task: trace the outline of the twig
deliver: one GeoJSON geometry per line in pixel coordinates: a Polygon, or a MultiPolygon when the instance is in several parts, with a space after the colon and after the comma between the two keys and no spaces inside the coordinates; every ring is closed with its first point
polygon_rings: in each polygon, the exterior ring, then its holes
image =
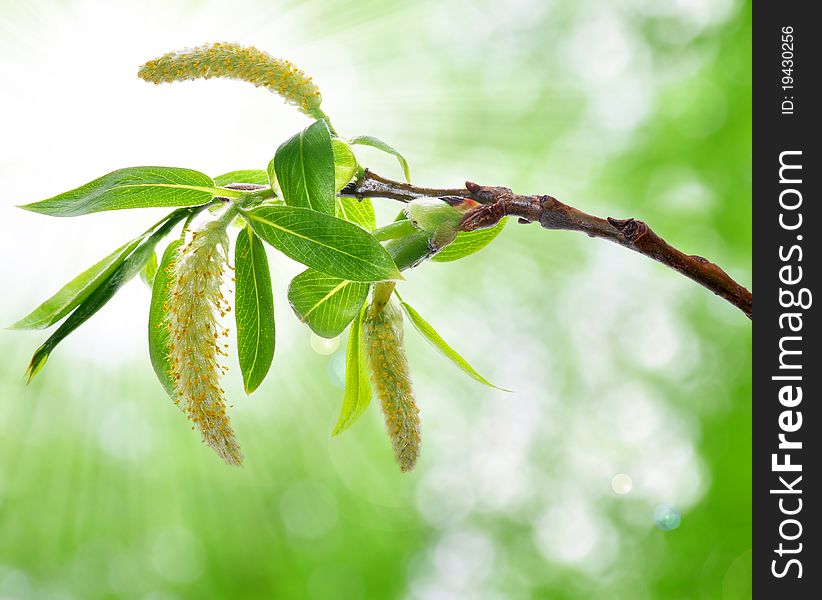
{"type": "Polygon", "coordinates": [[[491,227],[507,216],[517,217],[520,223],[538,222],[544,229],[580,231],[591,237],[606,239],[660,262],[703,286],[741,310],[748,318],[752,319],[752,293],[733,279],[716,264],[700,256],[686,254],[670,245],[643,222],[632,218],[627,219],[601,218],[593,216],[563,203],[550,195],[519,195],[504,187],[489,187],[467,182],[465,188],[444,189],[419,187],[410,184],[389,180],[365,169],[363,175],[340,191],[341,196],[361,198],[368,197],[381,197],[407,202],[419,197],[441,197],[454,196],[472,199],[481,205],[465,215],[460,226],[463,231],[472,231],[491,227]]]}

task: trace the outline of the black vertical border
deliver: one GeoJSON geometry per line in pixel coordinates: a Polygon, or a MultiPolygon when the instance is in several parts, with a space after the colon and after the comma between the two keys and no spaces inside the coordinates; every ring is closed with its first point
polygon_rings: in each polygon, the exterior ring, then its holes
{"type": "MultiPolygon", "coordinates": [[[[765,600],[781,598],[801,599],[822,598],[822,535],[819,530],[822,448],[820,377],[822,358],[816,349],[820,334],[816,304],[807,309],[781,307],[779,290],[807,287],[814,296],[813,303],[822,302],[817,282],[822,276],[819,248],[822,242],[815,230],[822,200],[819,181],[822,176],[819,161],[820,129],[817,114],[822,108],[819,80],[822,76],[822,25],[810,15],[819,7],[815,2],[789,1],[757,3],[753,15],[752,51],[753,65],[753,270],[757,299],[753,340],[753,596],[765,600]],[[802,441],[802,449],[779,450],[780,414],[789,409],[780,403],[779,392],[786,382],[772,379],[779,374],[801,375],[802,381],[790,382],[802,387],[802,402],[791,410],[802,413],[802,426],[798,431],[786,434],[789,440],[802,441]],[[781,184],[779,170],[782,151],[801,151],[801,184],[781,184]],[[801,369],[779,370],[780,338],[787,335],[801,336],[801,342],[791,341],[794,349],[801,348],[801,369]],[[793,90],[782,90],[783,27],[793,27],[793,90]],[[780,207],[780,193],[791,186],[802,193],[802,206],[792,212],[780,207]],[[772,454],[779,453],[779,463],[788,452],[792,463],[802,465],[802,472],[773,472],[772,454]],[[795,540],[782,539],[780,525],[789,518],[800,521],[803,533],[795,540]],[[802,332],[792,332],[780,324],[780,315],[787,312],[802,313],[802,332]],[[791,277],[802,267],[802,282],[788,287],[780,281],[780,268],[792,263],[791,277]],[[791,484],[800,474],[803,480],[793,487],[803,490],[801,494],[779,494],[770,491],[786,487],[779,480],[780,475],[791,484]],[[780,213],[785,213],[784,219],[794,223],[798,212],[802,212],[803,225],[793,232],[780,227],[780,213]],[[802,259],[780,260],[780,246],[783,255],[794,245],[802,246],[802,259]],[[783,578],[776,577],[792,557],[802,563],[802,578],[795,563],[783,578]],[[795,510],[801,497],[802,509],[795,515],[785,515],[780,509],[780,498],[786,510],[795,510]],[[787,99],[794,101],[793,114],[783,114],[782,102],[787,99]],[[796,550],[801,542],[801,552],[779,554],[780,542],[784,549],[796,550]]],[[[799,530],[795,523],[787,523],[781,530],[790,538],[799,530]]],[[[789,203],[795,203],[797,196],[789,192],[789,203]]],[[[794,413],[786,424],[799,418],[794,413]]]]}

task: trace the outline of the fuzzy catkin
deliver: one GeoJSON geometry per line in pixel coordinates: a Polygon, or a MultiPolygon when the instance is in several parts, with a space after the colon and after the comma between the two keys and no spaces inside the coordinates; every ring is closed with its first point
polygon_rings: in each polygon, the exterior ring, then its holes
{"type": "Polygon", "coordinates": [[[170,52],[141,66],[138,75],[147,82],[160,83],[197,79],[230,78],[246,81],[258,87],[264,87],[281,96],[289,103],[296,106],[305,114],[317,119],[324,117],[320,107],[322,99],[318,88],[306,73],[294,66],[290,61],[273,57],[261,50],[232,43],[215,43],[175,52],[170,52]]]}
{"type": "Polygon", "coordinates": [[[231,308],[220,291],[225,271],[228,239],[223,226],[215,221],[206,224],[193,234],[191,241],[179,249],[170,269],[171,284],[169,290],[165,323],[169,332],[169,360],[175,395],[174,402],[198,428],[204,441],[229,465],[242,464],[242,455],[226,411],[225,395],[219,381],[226,369],[219,359],[225,355],[227,330],[220,325],[219,320],[231,308]]]}
{"type": "Polygon", "coordinates": [[[392,298],[377,314],[373,314],[373,306],[367,311],[363,323],[363,339],[374,389],[380,401],[384,415],[387,429],[393,448],[396,461],[404,473],[414,468],[420,453],[420,423],[419,410],[414,399],[408,364],[403,345],[403,320],[401,310],[396,301],[392,298]]]}

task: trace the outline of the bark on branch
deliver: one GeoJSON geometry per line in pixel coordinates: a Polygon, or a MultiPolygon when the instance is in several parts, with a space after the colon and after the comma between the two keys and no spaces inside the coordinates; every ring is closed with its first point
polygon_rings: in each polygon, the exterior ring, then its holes
{"type": "Polygon", "coordinates": [[[493,226],[506,216],[517,217],[520,223],[538,222],[545,229],[579,231],[591,237],[606,239],[660,262],[703,286],[741,310],[748,318],[752,319],[752,293],[733,279],[719,266],[700,256],[686,254],[670,245],[643,222],[633,218],[621,219],[595,217],[566,204],[549,195],[519,195],[504,187],[483,186],[467,181],[464,188],[445,189],[419,187],[406,183],[393,181],[366,170],[361,176],[342,190],[339,195],[359,198],[378,197],[408,202],[420,197],[459,197],[472,199],[481,205],[465,215],[460,226],[463,231],[472,231],[493,226]]]}

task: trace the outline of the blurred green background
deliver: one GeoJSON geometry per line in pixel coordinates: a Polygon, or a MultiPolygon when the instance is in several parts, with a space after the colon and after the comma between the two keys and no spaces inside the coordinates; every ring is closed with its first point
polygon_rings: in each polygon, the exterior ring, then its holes
{"type": "MultiPolygon", "coordinates": [[[[619,247],[578,235],[511,223],[490,248],[458,263],[424,265],[409,274],[401,292],[484,376],[516,391],[509,395],[479,387],[438,356],[408,327],[408,348],[423,420],[423,456],[416,471],[403,476],[394,465],[377,405],[342,437],[329,437],[341,403],[344,344],[318,344],[290,313],[284,289],[300,267],[272,254],[279,342],[273,371],[254,397],[244,397],[234,357],[226,383],[236,428],[247,459],[243,469],[229,469],[204,447],[154,379],[147,357],[145,331],[149,292],[138,280],[55,351],[44,371],[26,388],[22,372],[44,333],[3,331],[0,346],[0,598],[185,598],[734,599],[750,597],[751,541],[751,324],[741,313],[684,278],[619,247]],[[659,506],[677,507],[680,528],[663,532],[653,520],[659,506]]],[[[745,285],[751,285],[751,5],[733,0],[622,1],[296,0],[184,1],[1,0],[0,5],[0,167],[4,180],[0,318],[7,325],[160,215],[149,210],[54,220],[12,208],[77,186],[115,168],[143,164],[185,165],[214,175],[238,168],[264,168],[279,143],[308,122],[272,95],[240,83],[217,81],[153,87],[134,77],[139,63],[169,50],[216,40],[239,41],[290,58],[316,77],[338,131],[379,136],[403,150],[420,185],[458,185],[466,179],[553,195],[597,215],[644,218],[672,244],[715,260],[745,285]]],[[[389,176],[400,176],[395,162],[366,148],[360,161],[389,176]]],[[[398,206],[378,200],[383,220],[395,215],[398,206]]]]}

